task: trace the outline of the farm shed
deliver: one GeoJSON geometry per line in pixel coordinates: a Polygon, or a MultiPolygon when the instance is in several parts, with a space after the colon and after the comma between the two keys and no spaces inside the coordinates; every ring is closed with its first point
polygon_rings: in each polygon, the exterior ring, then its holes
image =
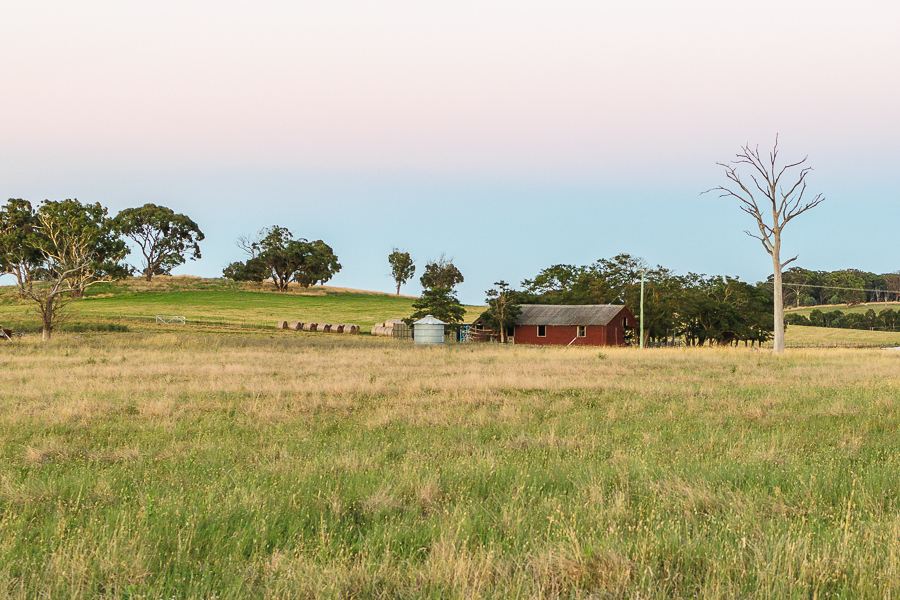
{"type": "MultiPolygon", "coordinates": [[[[512,330],[509,341],[518,344],[547,345],[587,345],[591,346],[624,345],[626,330],[636,328],[638,323],[627,307],[620,305],[521,305],[522,312],[512,330]]],[[[475,322],[477,330],[480,319],[475,322]]],[[[490,333],[483,331],[490,337],[490,333]]]]}

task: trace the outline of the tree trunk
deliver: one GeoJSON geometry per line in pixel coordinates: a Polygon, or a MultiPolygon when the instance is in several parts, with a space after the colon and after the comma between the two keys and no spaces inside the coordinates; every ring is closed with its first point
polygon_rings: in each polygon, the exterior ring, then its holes
{"type": "Polygon", "coordinates": [[[54,298],[52,296],[47,299],[45,308],[41,315],[42,317],[42,341],[45,342],[51,340],[53,307],[54,298]]]}
{"type": "Polygon", "coordinates": [[[782,282],[782,275],[780,257],[779,239],[776,239],[776,245],[772,253],[774,276],[774,341],[773,353],[778,354],[783,353],[785,348],[784,331],[784,312],[782,282]]]}
{"type": "Polygon", "coordinates": [[[147,282],[151,282],[152,280],[152,269],[150,269],[148,268],[145,274],[146,280],[147,282]]]}
{"type": "Polygon", "coordinates": [[[400,294],[401,282],[398,281],[397,284],[397,295],[399,296],[400,294]]]}

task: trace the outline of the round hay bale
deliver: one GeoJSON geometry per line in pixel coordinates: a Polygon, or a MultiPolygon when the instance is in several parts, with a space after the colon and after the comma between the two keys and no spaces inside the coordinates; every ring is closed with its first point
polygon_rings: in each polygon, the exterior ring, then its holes
{"type": "Polygon", "coordinates": [[[329,332],[331,325],[329,324],[318,324],[317,327],[316,331],[319,332],[329,332]]]}
{"type": "Polygon", "coordinates": [[[332,325],[330,329],[331,334],[332,333],[342,333],[344,325],[332,325]]]}
{"type": "Polygon", "coordinates": [[[402,319],[389,319],[385,321],[385,326],[389,328],[392,327],[397,324],[401,324],[403,322],[402,319]]]}
{"type": "Polygon", "coordinates": [[[302,327],[303,332],[304,331],[316,331],[317,324],[315,323],[304,323],[302,327]]]}
{"type": "Polygon", "coordinates": [[[342,329],[342,333],[349,334],[359,334],[359,326],[352,324],[345,324],[342,329]]]}
{"type": "Polygon", "coordinates": [[[293,331],[297,331],[301,330],[304,324],[301,322],[290,322],[288,328],[293,331]]]}
{"type": "Polygon", "coordinates": [[[276,329],[281,330],[286,330],[288,327],[288,322],[283,320],[282,321],[278,321],[276,325],[276,329]]]}

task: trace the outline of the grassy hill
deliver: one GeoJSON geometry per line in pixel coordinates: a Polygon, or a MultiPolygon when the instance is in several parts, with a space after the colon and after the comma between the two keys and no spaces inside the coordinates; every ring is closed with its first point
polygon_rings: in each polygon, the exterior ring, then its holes
{"type": "MultiPolygon", "coordinates": [[[[271,328],[277,320],[358,324],[364,328],[391,318],[402,318],[411,314],[414,297],[323,286],[318,286],[307,290],[297,287],[283,293],[273,291],[271,287],[231,282],[226,280],[188,277],[157,277],[150,283],[140,279],[97,285],[88,289],[85,298],[70,303],[70,315],[61,330],[141,328],[155,325],[155,315],[184,315],[191,325],[224,328],[271,328]]],[[[39,321],[33,313],[32,303],[16,298],[12,287],[0,288],[0,323],[17,331],[34,331],[39,329],[39,321]]],[[[484,307],[467,306],[467,320],[474,319],[483,311],[484,307]]]]}
{"type": "Polygon", "coordinates": [[[851,306],[841,304],[833,305],[824,305],[786,309],[786,313],[793,313],[808,316],[813,310],[817,309],[823,312],[830,312],[835,310],[839,310],[844,313],[864,313],[871,309],[877,313],[888,308],[896,310],[900,310],[900,302],[881,302],[877,303],[872,302],[851,306]]]}

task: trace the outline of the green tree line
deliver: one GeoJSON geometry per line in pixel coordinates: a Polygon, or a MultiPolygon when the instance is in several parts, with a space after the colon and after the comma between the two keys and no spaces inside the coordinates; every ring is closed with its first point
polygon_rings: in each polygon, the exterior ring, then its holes
{"type": "MultiPolygon", "coordinates": [[[[793,267],[783,274],[784,304],[786,308],[807,306],[845,304],[850,306],[868,302],[900,301],[900,272],[879,274],[853,269],[847,269],[832,271],[814,271],[798,267],[793,267]]],[[[774,277],[767,279],[771,283],[774,277]]]]}

